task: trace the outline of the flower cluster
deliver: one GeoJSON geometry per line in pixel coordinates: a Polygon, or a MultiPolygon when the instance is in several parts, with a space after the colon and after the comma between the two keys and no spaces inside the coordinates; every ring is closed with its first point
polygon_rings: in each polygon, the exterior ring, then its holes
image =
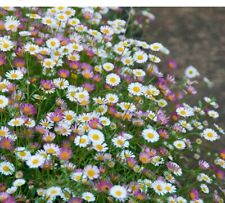
{"type": "MultiPolygon", "coordinates": [[[[201,153],[201,149],[207,147],[206,143],[218,140],[224,135],[224,130],[215,122],[220,114],[215,110],[219,107],[214,98],[206,97],[197,106],[192,106],[186,102],[185,98],[196,93],[192,79],[199,76],[197,69],[192,66],[185,70],[185,81],[177,81],[173,75],[165,74],[160,70],[160,62],[164,54],[168,54],[169,50],[159,42],[150,43],[126,37],[126,21],[118,19],[110,20],[110,16],[116,11],[105,8],[10,8],[0,8],[0,153],[0,201],[4,203],[12,202],[66,202],[70,203],[93,202],[157,202],[182,203],[221,202],[223,193],[222,183],[224,179],[225,151],[201,153]]],[[[172,68],[176,65],[170,62],[172,68]]]]}

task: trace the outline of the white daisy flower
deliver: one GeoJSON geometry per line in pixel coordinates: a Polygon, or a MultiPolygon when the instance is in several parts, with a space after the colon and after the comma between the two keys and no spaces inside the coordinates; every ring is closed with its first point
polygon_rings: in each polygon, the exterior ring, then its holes
{"type": "Polygon", "coordinates": [[[109,26],[101,26],[100,29],[101,32],[106,35],[113,35],[114,34],[113,29],[109,26]]]}
{"type": "Polygon", "coordinates": [[[159,107],[163,108],[163,107],[167,106],[167,101],[163,99],[159,99],[157,102],[159,106],[159,107]]]}
{"type": "Polygon", "coordinates": [[[47,68],[48,69],[52,69],[56,64],[54,60],[50,58],[45,58],[47,59],[44,59],[42,63],[43,67],[47,68]]]}
{"type": "Polygon", "coordinates": [[[27,43],[29,44],[26,44],[24,48],[25,48],[25,51],[30,53],[30,54],[34,55],[38,53],[39,53],[39,46],[38,46],[35,44],[27,43]]]}
{"type": "Polygon", "coordinates": [[[62,195],[62,191],[60,187],[56,186],[52,186],[54,187],[51,187],[47,189],[45,194],[46,194],[47,197],[52,197],[61,196],[62,195]]]}
{"type": "Polygon", "coordinates": [[[134,112],[136,110],[136,106],[134,104],[127,102],[122,102],[117,105],[123,110],[126,111],[134,112]]]}
{"type": "Polygon", "coordinates": [[[2,174],[7,176],[8,175],[12,175],[14,173],[15,169],[14,165],[12,163],[5,161],[3,162],[1,162],[0,165],[0,173],[2,173],[2,174]]]}
{"type": "Polygon", "coordinates": [[[139,51],[135,52],[135,53],[133,57],[134,60],[138,63],[145,63],[148,59],[148,57],[146,53],[142,51],[139,51]]]}
{"type": "Polygon", "coordinates": [[[111,63],[104,63],[103,65],[103,69],[108,72],[113,70],[114,69],[114,65],[111,63]]]}
{"type": "Polygon", "coordinates": [[[82,192],[82,199],[83,199],[88,202],[94,202],[95,201],[95,197],[92,193],[88,192],[84,192],[83,194],[82,192]]]}
{"type": "Polygon", "coordinates": [[[0,50],[4,52],[7,51],[11,50],[13,47],[14,46],[12,41],[7,38],[9,37],[0,37],[0,50]]]}
{"type": "Polygon", "coordinates": [[[16,20],[17,19],[13,16],[7,16],[5,22],[4,26],[7,31],[9,31],[16,32],[19,25],[20,25],[20,21],[16,20]]]}
{"type": "Polygon", "coordinates": [[[91,180],[96,179],[100,176],[100,172],[97,166],[87,165],[84,169],[84,174],[91,180]]]}
{"type": "Polygon", "coordinates": [[[15,119],[11,119],[8,123],[9,126],[22,126],[24,124],[24,120],[21,118],[13,118],[15,119]]]}
{"type": "Polygon", "coordinates": [[[128,196],[126,188],[125,188],[122,186],[118,185],[114,185],[113,188],[112,186],[109,192],[109,194],[115,198],[116,199],[120,201],[124,201],[127,197],[128,196]]]}
{"type": "Polygon", "coordinates": [[[154,55],[149,54],[149,58],[151,62],[156,63],[162,62],[160,61],[162,60],[158,57],[154,55]]]}
{"type": "Polygon", "coordinates": [[[19,80],[23,78],[23,73],[19,70],[12,70],[6,73],[6,77],[11,80],[19,80]]]}
{"type": "Polygon", "coordinates": [[[209,189],[207,185],[205,184],[201,184],[200,187],[202,191],[203,192],[207,194],[209,193],[209,189]]]}
{"type": "Polygon", "coordinates": [[[120,78],[117,74],[111,73],[112,74],[108,74],[106,77],[106,83],[112,86],[116,86],[120,83],[121,79],[120,78]]]}
{"type": "Polygon", "coordinates": [[[175,193],[176,191],[176,187],[173,185],[169,183],[165,183],[164,188],[167,193],[175,193]]]}
{"type": "Polygon", "coordinates": [[[133,95],[137,96],[141,96],[142,95],[143,87],[141,83],[135,82],[136,83],[131,83],[128,85],[128,89],[129,93],[131,93],[133,95]]]}
{"type": "Polygon", "coordinates": [[[105,152],[109,149],[108,148],[106,143],[93,143],[93,149],[94,149],[98,152],[105,152]]]}
{"type": "Polygon", "coordinates": [[[44,147],[45,152],[48,154],[54,155],[58,155],[60,150],[59,146],[53,143],[49,143],[51,144],[44,144],[43,149],[44,147]]]}
{"type": "Polygon", "coordinates": [[[56,15],[56,19],[60,21],[64,22],[68,20],[68,16],[67,15],[63,13],[60,13],[56,15]]]}
{"type": "Polygon", "coordinates": [[[109,118],[102,116],[104,117],[100,117],[100,121],[103,126],[109,126],[111,122],[109,118]]]}
{"type": "Polygon", "coordinates": [[[26,164],[31,168],[37,168],[43,165],[45,161],[46,160],[42,157],[44,156],[38,155],[35,155],[31,156],[27,161],[26,159],[26,164]]]}
{"type": "Polygon", "coordinates": [[[185,70],[185,77],[186,77],[190,79],[194,78],[200,75],[200,74],[196,68],[193,66],[192,65],[188,66],[185,70]]]}
{"type": "Polygon", "coordinates": [[[46,43],[47,47],[51,49],[55,49],[59,48],[60,44],[60,41],[56,38],[51,38],[47,40],[46,43]]]}
{"type": "Polygon", "coordinates": [[[25,182],[25,179],[18,179],[13,182],[13,186],[18,187],[19,187],[25,184],[26,180],[25,182]]]}
{"type": "Polygon", "coordinates": [[[173,144],[177,149],[181,150],[185,149],[186,145],[184,141],[182,140],[176,140],[178,141],[174,141],[173,144]]]}
{"type": "Polygon", "coordinates": [[[133,69],[132,71],[135,76],[138,77],[144,77],[146,75],[145,71],[144,71],[141,69],[133,69]]]}
{"type": "Polygon", "coordinates": [[[31,153],[28,151],[24,149],[26,148],[22,148],[20,147],[16,149],[16,156],[20,159],[24,161],[28,160],[31,156],[31,153]]]}
{"type": "Polygon", "coordinates": [[[14,186],[10,187],[5,191],[9,194],[12,194],[16,192],[18,188],[14,186]]]}
{"type": "Polygon", "coordinates": [[[165,189],[165,187],[166,183],[160,180],[157,180],[152,183],[152,187],[157,194],[162,195],[166,194],[167,192],[165,189]]]}
{"type": "Polygon", "coordinates": [[[177,114],[183,117],[189,117],[194,115],[194,112],[192,108],[180,107],[179,106],[176,110],[177,114]]]}
{"type": "Polygon", "coordinates": [[[42,19],[42,23],[51,27],[55,27],[56,25],[56,20],[54,18],[50,17],[43,17],[42,19]]]}
{"type": "Polygon", "coordinates": [[[212,129],[208,128],[204,130],[201,134],[201,136],[205,138],[205,139],[210,141],[214,141],[218,139],[219,139],[219,135],[212,129]]]}
{"type": "Polygon", "coordinates": [[[66,89],[69,85],[69,84],[68,80],[67,80],[63,78],[57,78],[53,80],[53,82],[55,86],[56,87],[60,89],[66,89]]]}
{"type": "Polygon", "coordinates": [[[160,137],[159,135],[154,129],[150,128],[148,129],[146,129],[142,131],[142,135],[146,141],[147,140],[149,142],[154,143],[152,142],[156,142],[158,141],[160,137]]]}
{"type": "Polygon", "coordinates": [[[118,102],[119,100],[118,96],[115,94],[108,93],[108,95],[107,93],[105,97],[107,101],[107,103],[111,103],[114,104],[118,102]]]}
{"type": "Polygon", "coordinates": [[[74,140],[75,145],[81,147],[86,147],[90,142],[90,141],[87,135],[84,135],[80,136],[76,136],[76,138],[74,140]]]}
{"type": "Polygon", "coordinates": [[[86,180],[86,175],[82,173],[84,172],[79,171],[76,171],[74,172],[70,175],[70,177],[71,179],[77,182],[79,182],[83,180],[86,180]]]}
{"type": "Polygon", "coordinates": [[[214,118],[218,118],[219,117],[219,113],[218,112],[213,110],[210,110],[207,112],[210,117],[214,118]]]}
{"type": "Polygon", "coordinates": [[[77,26],[76,25],[80,24],[80,20],[76,18],[70,18],[68,21],[69,24],[73,26],[77,26]]]}
{"type": "Polygon", "coordinates": [[[5,108],[8,104],[9,103],[9,99],[3,95],[0,95],[0,109],[1,109],[5,108]]]}
{"type": "Polygon", "coordinates": [[[150,49],[153,51],[160,51],[162,48],[163,47],[161,43],[155,42],[157,43],[150,44],[150,49]]]}
{"type": "Polygon", "coordinates": [[[2,126],[1,128],[0,126],[0,140],[1,138],[2,137],[6,137],[10,136],[10,134],[9,130],[6,126],[2,126]]]}
{"type": "Polygon", "coordinates": [[[117,147],[122,148],[127,148],[129,145],[129,143],[126,138],[122,136],[118,136],[118,137],[112,139],[113,144],[117,147]]]}
{"type": "Polygon", "coordinates": [[[92,129],[88,132],[88,136],[90,140],[94,143],[103,143],[105,139],[104,136],[104,134],[100,131],[96,129],[92,129]]]}

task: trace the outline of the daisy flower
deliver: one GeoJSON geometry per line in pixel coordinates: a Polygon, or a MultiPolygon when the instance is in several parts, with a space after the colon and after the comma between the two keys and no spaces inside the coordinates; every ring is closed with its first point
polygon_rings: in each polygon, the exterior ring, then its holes
{"type": "Polygon", "coordinates": [[[135,52],[135,53],[133,57],[134,60],[138,63],[145,63],[148,59],[148,57],[146,53],[142,51],[139,51],[135,52]]]}
{"type": "Polygon", "coordinates": [[[101,32],[106,35],[113,35],[113,33],[114,33],[112,28],[109,26],[101,26],[100,29],[101,32]]]}
{"type": "Polygon", "coordinates": [[[6,77],[11,80],[19,80],[23,78],[23,73],[19,70],[12,70],[6,73],[6,77]]]}
{"type": "Polygon", "coordinates": [[[146,129],[142,131],[142,135],[146,141],[147,140],[149,142],[153,143],[158,141],[160,136],[159,135],[154,129],[150,128],[148,129],[146,129]]]}
{"type": "Polygon", "coordinates": [[[219,116],[218,112],[217,112],[213,110],[210,110],[207,112],[210,117],[214,118],[218,118],[219,116]]]}
{"type": "Polygon", "coordinates": [[[108,72],[113,70],[114,69],[114,65],[111,63],[104,63],[103,65],[103,69],[108,72]]]}
{"type": "Polygon", "coordinates": [[[14,187],[20,187],[26,183],[25,179],[18,179],[14,181],[13,184],[14,187]]]}
{"type": "Polygon", "coordinates": [[[16,32],[18,27],[20,24],[21,23],[17,20],[16,19],[16,18],[12,16],[8,16],[7,15],[6,20],[4,25],[6,30],[9,31],[16,32]]]}
{"type": "Polygon", "coordinates": [[[194,113],[192,109],[190,108],[180,107],[176,109],[177,114],[183,117],[189,117],[194,115],[194,113]]]}
{"type": "Polygon", "coordinates": [[[47,197],[52,197],[61,196],[62,195],[62,191],[60,187],[56,186],[52,186],[54,187],[51,187],[47,189],[45,194],[46,194],[47,197]]]}
{"type": "Polygon", "coordinates": [[[114,52],[120,55],[124,54],[125,52],[126,54],[126,50],[123,44],[121,43],[117,44],[114,46],[114,52]]]}
{"type": "Polygon", "coordinates": [[[80,22],[81,21],[77,18],[70,18],[68,21],[68,22],[70,25],[75,26],[79,24],[80,22]]]}
{"type": "Polygon", "coordinates": [[[0,50],[4,52],[11,50],[13,47],[14,46],[12,41],[11,41],[6,37],[0,37],[0,50]]]}
{"type": "Polygon", "coordinates": [[[47,40],[46,43],[47,47],[51,49],[55,49],[59,48],[60,44],[60,41],[56,38],[51,38],[47,40]]]}
{"type": "Polygon", "coordinates": [[[208,128],[204,130],[201,134],[201,136],[205,138],[205,139],[210,141],[214,141],[218,139],[219,139],[219,135],[212,129],[208,128]]]}
{"type": "Polygon", "coordinates": [[[34,55],[38,53],[39,51],[39,46],[38,46],[35,44],[27,43],[29,44],[26,44],[24,48],[25,48],[25,51],[31,53],[29,54],[34,55]]]}
{"type": "Polygon", "coordinates": [[[117,86],[120,82],[121,81],[119,76],[117,74],[111,73],[112,74],[108,74],[106,77],[106,83],[112,86],[117,86]]]}
{"type": "Polygon", "coordinates": [[[131,103],[127,102],[122,102],[117,105],[123,110],[126,111],[134,112],[136,109],[135,105],[131,103]]]}
{"type": "Polygon", "coordinates": [[[46,160],[42,157],[44,156],[38,155],[34,155],[28,158],[30,159],[26,160],[26,164],[30,167],[28,168],[37,168],[43,165],[45,161],[46,160]]]}
{"type": "Polygon", "coordinates": [[[199,76],[200,74],[196,68],[193,66],[192,65],[188,66],[185,70],[185,76],[190,79],[194,78],[199,76]]]}
{"type": "Polygon", "coordinates": [[[3,162],[1,162],[0,165],[0,173],[2,173],[2,174],[7,176],[8,175],[12,175],[14,173],[15,169],[14,165],[12,163],[5,161],[3,162]]]}
{"type": "Polygon", "coordinates": [[[150,49],[153,51],[160,51],[162,48],[163,47],[161,43],[155,42],[157,43],[150,44],[150,49]]]}
{"type": "Polygon", "coordinates": [[[146,75],[145,71],[144,71],[141,69],[133,69],[132,71],[135,76],[138,77],[144,77],[146,75]]]}
{"type": "Polygon", "coordinates": [[[122,148],[127,148],[129,145],[129,141],[128,143],[127,139],[122,136],[118,136],[118,137],[112,139],[112,143],[117,147],[122,148]]]}
{"type": "Polygon", "coordinates": [[[45,152],[48,154],[54,155],[58,155],[60,150],[59,146],[55,144],[51,143],[52,144],[44,144],[43,149],[44,147],[45,152]]]}
{"type": "Polygon", "coordinates": [[[97,166],[87,165],[84,169],[84,173],[90,180],[97,179],[99,177],[100,173],[100,172],[97,166]]]}
{"type": "Polygon", "coordinates": [[[10,134],[9,129],[5,126],[1,126],[0,129],[0,139],[3,137],[8,137],[10,134]]]}
{"type": "Polygon", "coordinates": [[[24,119],[20,118],[13,118],[15,119],[11,119],[8,123],[9,126],[22,126],[24,123],[24,119]]]}
{"type": "Polygon", "coordinates": [[[5,108],[8,104],[9,103],[9,99],[3,95],[0,95],[0,109],[1,109],[5,108]]]}
{"type": "Polygon", "coordinates": [[[84,175],[83,172],[80,170],[76,170],[75,172],[71,173],[70,178],[75,181],[78,182],[79,182],[86,179],[85,173],[84,175]]]}
{"type": "Polygon", "coordinates": [[[55,27],[56,23],[56,19],[55,19],[51,17],[43,17],[42,19],[42,23],[49,26],[54,27],[55,27]]]}
{"type": "Polygon", "coordinates": [[[207,194],[209,193],[209,189],[207,185],[205,184],[201,184],[200,187],[202,191],[203,192],[207,194]]]}
{"type": "Polygon", "coordinates": [[[92,193],[88,192],[84,192],[83,194],[82,192],[82,199],[83,199],[88,202],[94,202],[95,201],[95,197],[92,193]]]}
{"type": "Polygon", "coordinates": [[[94,143],[98,143],[100,144],[104,142],[105,138],[104,139],[104,134],[100,131],[96,129],[92,129],[88,132],[88,136],[90,140],[94,143]]]}
{"type": "Polygon", "coordinates": [[[101,124],[104,126],[109,126],[111,122],[109,118],[105,117],[101,117],[100,120],[101,124]]]}
{"type": "Polygon", "coordinates": [[[74,140],[75,145],[81,147],[86,147],[90,142],[89,137],[87,135],[84,135],[80,136],[76,136],[76,138],[74,140]]]}
{"type": "Polygon", "coordinates": [[[109,191],[109,194],[115,198],[116,199],[120,201],[124,201],[128,196],[127,191],[123,186],[117,185],[115,185],[111,187],[109,191]]]}
{"type": "Polygon", "coordinates": [[[22,147],[18,147],[17,149],[16,147],[16,152],[15,152],[17,157],[22,160],[24,161],[29,159],[31,157],[31,153],[24,148],[22,147]]]}
{"type": "Polygon", "coordinates": [[[69,84],[68,80],[67,80],[63,78],[57,78],[53,80],[53,84],[54,84],[56,88],[62,89],[66,89],[69,85],[69,84]]]}
{"type": "Polygon", "coordinates": [[[62,22],[64,22],[68,20],[68,16],[66,14],[62,13],[56,15],[56,19],[62,22]]]}
{"type": "Polygon", "coordinates": [[[47,59],[44,59],[42,63],[43,67],[47,68],[48,69],[52,69],[56,64],[54,60],[50,58],[45,58],[47,59]]]}
{"type": "Polygon", "coordinates": [[[156,63],[158,63],[162,60],[160,58],[154,55],[149,54],[149,58],[151,62],[156,63]]]}
{"type": "Polygon", "coordinates": [[[165,184],[164,188],[167,193],[175,193],[176,191],[176,187],[173,185],[169,183],[165,183],[165,184]]]}
{"type": "Polygon", "coordinates": [[[152,183],[152,187],[157,194],[162,195],[166,194],[167,192],[165,188],[166,184],[166,183],[160,180],[157,180],[152,183]]]}
{"type": "Polygon", "coordinates": [[[141,96],[142,95],[143,87],[141,83],[135,82],[136,83],[131,83],[128,85],[128,89],[129,93],[131,93],[133,95],[137,96],[141,96]]]}
{"type": "Polygon", "coordinates": [[[181,150],[185,149],[186,145],[184,141],[180,140],[176,140],[178,141],[174,141],[173,144],[177,149],[181,150]]]}
{"type": "Polygon", "coordinates": [[[109,103],[114,104],[118,102],[119,100],[118,96],[115,94],[108,93],[108,95],[107,93],[105,97],[107,101],[107,103],[109,103]]]}

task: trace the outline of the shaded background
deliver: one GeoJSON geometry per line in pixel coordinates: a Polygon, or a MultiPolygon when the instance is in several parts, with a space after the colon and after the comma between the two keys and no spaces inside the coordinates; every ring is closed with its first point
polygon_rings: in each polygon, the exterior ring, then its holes
{"type": "Polygon", "coordinates": [[[225,8],[151,8],[151,12],[157,17],[154,21],[144,26],[143,38],[149,42],[154,42],[156,41],[161,42],[171,50],[170,56],[177,61],[179,69],[178,70],[179,74],[183,74],[184,69],[189,65],[192,65],[197,68],[202,76],[205,76],[213,82],[213,88],[208,88],[201,81],[202,85],[197,86],[198,90],[198,94],[192,99],[196,100],[205,96],[215,96],[220,106],[219,108],[220,118],[219,122],[224,128],[225,110],[225,8]]]}

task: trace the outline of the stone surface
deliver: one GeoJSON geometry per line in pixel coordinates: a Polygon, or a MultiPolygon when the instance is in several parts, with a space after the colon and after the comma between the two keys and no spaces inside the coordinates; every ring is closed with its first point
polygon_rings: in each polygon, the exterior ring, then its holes
{"type": "Polygon", "coordinates": [[[198,86],[199,95],[196,97],[200,98],[206,95],[216,97],[220,106],[219,111],[221,115],[219,123],[224,127],[225,109],[225,34],[225,8],[152,8],[151,11],[156,17],[155,22],[145,25],[145,29],[143,33],[144,38],[149,42],[153,42],[157,41],[161,42],[170,49],[172,58],[173,58],[178,62],[179,68],[179,73],[182,74],[185,68],[190,64],[197,67],[202,76],[208,77],[215,85],[210,89],[203,85],[198,86]]]}

